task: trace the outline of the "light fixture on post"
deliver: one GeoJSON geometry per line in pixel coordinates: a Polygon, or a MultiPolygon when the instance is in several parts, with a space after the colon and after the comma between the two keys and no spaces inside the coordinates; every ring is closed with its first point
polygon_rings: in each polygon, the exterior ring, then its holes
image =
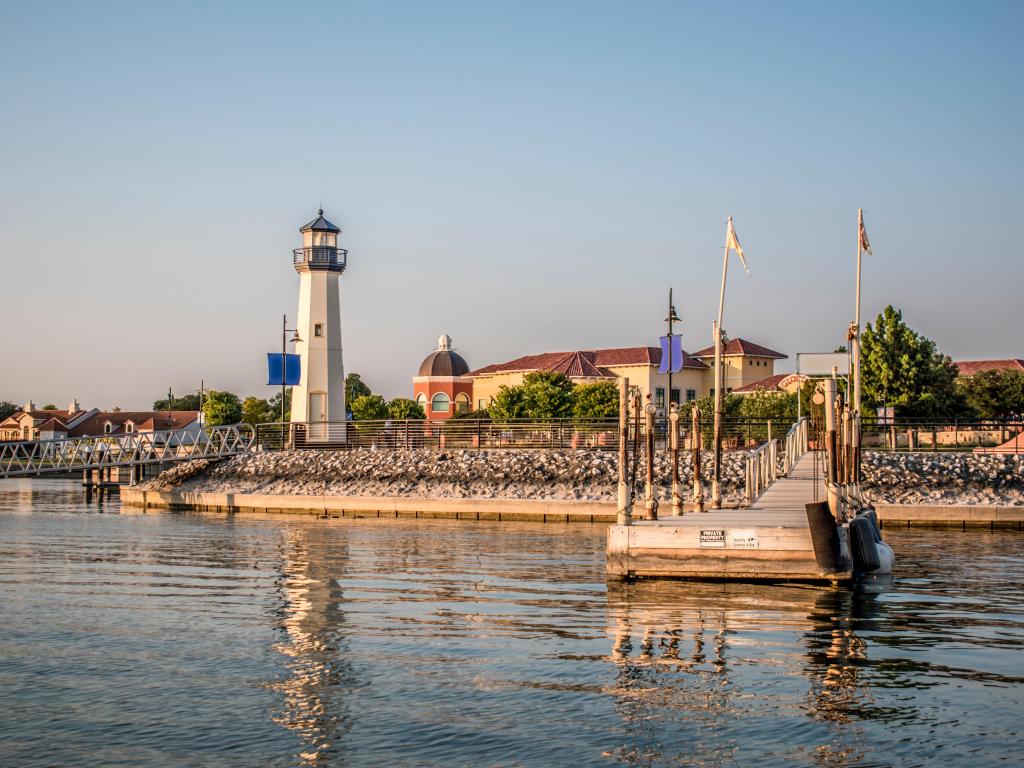
{"type": "Polygon", "coordinates": [[[282,337],[281,360],[281,417],[282,429],[285,422],[285,409],[286,383],[287,379],[286,370],[286,341],[288,332],[293,332],[293,336],[289,341],[294,344],[302,342],[297,329],[288,329],[286,315],[282,315],[282,337]]]}

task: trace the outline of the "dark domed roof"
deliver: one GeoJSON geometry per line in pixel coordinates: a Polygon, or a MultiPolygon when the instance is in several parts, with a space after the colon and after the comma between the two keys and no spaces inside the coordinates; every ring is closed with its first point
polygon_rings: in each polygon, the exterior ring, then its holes
{"type": "Polygon", "coordinates": [[[449,377],[463,376],[469,372],[470,368],[464,359],[457,353],[450,349],[451,338],[444,334],[439,340],[438,349],[426,357],[419,368],[418,376],[449,377]]]}
{"type": "Polygon", "coordinates": [[[462,376],[469,372],[469,367],[465,360],[457,353],[447,350],[440,350],[432,353],[426,357],[419,369],[418,376],[438,376],[443,377],[462,376]]]}

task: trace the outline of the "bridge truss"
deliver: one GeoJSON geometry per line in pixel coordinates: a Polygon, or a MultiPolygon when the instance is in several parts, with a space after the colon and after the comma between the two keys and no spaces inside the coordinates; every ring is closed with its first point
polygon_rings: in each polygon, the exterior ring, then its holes
{"type": "Polygon", "coordinates": [[[154,431],[19,442],[0,442],[0,478],[13,477],[162,463],[204,458],[221,458],[248,452],[254,448],[256,435],[254,428],[243,424],[196,429],[154,431]]]}

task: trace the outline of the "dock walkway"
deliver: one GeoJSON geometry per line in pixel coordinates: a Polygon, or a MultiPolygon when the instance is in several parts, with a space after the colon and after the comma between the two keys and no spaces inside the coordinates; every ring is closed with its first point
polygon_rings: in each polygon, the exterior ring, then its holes
{"type": "Polygon", "coordinates": [[[693,513],[651,521],[637,521],[629,526],[611,526],[608,536],[608,575],[619,578],[666,577],[712,579],[756,579],[790,581],[843,581],[850,578],[850,573],[824,573],[816,562],[805,510],[806,503],[824,498],[824,485],[820,473],[815,477],[815,452],[808,452],[799,459],[789,474],[773,483],[750,508],[693,513]]]}

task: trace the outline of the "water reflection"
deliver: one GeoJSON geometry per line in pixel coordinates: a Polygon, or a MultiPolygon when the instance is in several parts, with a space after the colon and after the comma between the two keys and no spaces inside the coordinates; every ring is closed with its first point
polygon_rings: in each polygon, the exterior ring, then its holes
{"type": "Polygon", "coordinates": [[[344,632],[345,614],[342,608],[343,592],[338,579],[343,575],[348,556],[347,543],[332,536],[329,528],[284,528],[280,552],[280,575],[276,582],[281,598],[279,625],[284,636],[273,648],[285,658],[288,677],[269,686],[282,694],[282,705],[272,716],[273,721],[298,735],[304,744],[296,756],[302,765],[318,765],[339,754],[351,725],[345,692],[355,684],[352,668],[345,658],[347,642],[344,632]]]}

